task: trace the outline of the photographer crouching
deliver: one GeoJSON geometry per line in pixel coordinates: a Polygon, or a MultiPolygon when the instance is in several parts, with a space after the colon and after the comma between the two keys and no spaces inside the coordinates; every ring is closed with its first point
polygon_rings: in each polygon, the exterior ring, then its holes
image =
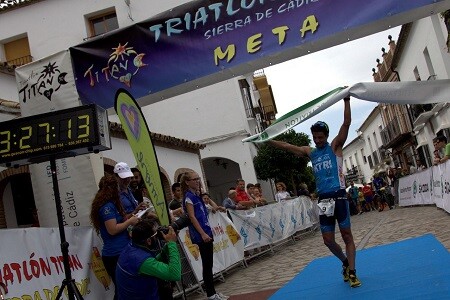
{"type": "Polygon", "coordinates": [[[173,228],[169,226],[167,230],[159,230],[158,223],[150,219],[144,219],[135,225],[131,232],[131,243],[121,252],[116,269],[116,277],[118,296],[119,300],[131,299],[140,300],[158,300],[162,298],[159,295],[158,280],[177,281],[181,279],[181,268],[180,257],[176,243],[177,237],[173,228]],[[158,238],[162,238],[167,242],[160,251],[159,244],[158,238]]]}

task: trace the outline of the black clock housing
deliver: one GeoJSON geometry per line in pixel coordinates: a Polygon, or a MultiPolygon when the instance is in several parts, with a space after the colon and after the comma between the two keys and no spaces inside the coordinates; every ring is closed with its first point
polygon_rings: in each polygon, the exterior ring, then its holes
{"type": "Polygon", "coordinates": [[[94,104],[75,107],[7,121],[0,123],[0,166],[13,167],[50,160],[50,158],[61,158],[102,151],[111,149],[111,144],[106,110],[94,104]]]}

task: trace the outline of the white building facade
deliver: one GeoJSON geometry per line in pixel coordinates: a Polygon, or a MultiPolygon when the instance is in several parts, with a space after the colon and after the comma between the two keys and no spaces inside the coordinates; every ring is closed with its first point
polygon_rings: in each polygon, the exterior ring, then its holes
{"type": "MultiPolygon", "coordinates": [[[[442,18],[437,14],[432,17],[421,19],[412,23],[409,31],[406,35],[405,45],[398,62],[397,70],[401,81],[428,80],[446,79],[450,78],[450,55],[446,43],[448,33],[442,18]]],[[[448,103],[442,103],[428,107],[423,107],[422,110],[413,110],[413,128],[417,143],[416,149],[419,153],[423,164],[430,166],[433,158],[433,138],[440,134],[444,135],[450,140],[450,118],[449,114],[450,112],[448,103]]],[[[445,100],[450,102],[450,95],[445,100]]]]}
{"type": "MultiPolygon", "coordinates": [[[[244,75],[156,103],[142,108],[147,120],[150,131],[177,138],[181,143],[180,147],[171,150],[170,143],[161,142],[156,148],[161,169],[166,172],[167,186],[178,180],[182,170],[194,170],[202,175],[205,188],[217,202],[221,202],[227,194],[229,188],[235,185],[236,179],[241,178],[248,182],[256,183],[257,179],[253,164],[253,158],[258,151],[252,143],[241,143],[242,139],[270,124],[276,113],[276,108],[271,91],[264,74],[260,72],[259,75],[244,75]],[[193,148],[187,147],[189,153],[183,154],[186,149],[186,139],[193,148]],[[255,82],[265,80],[265,86],[260,86],[255,82]]],[[[87,39],[115,29],[128,26],[151,17],[188,1],[92,1],[88,0],[70,1],[43,0],[36,1],[30,0],[0,6],[0,84],[0,99],[12,103],[21,103],[14,73],[15,67],[35,61],[82,43],[87,39]]],[[[125,140],[113,138],[113,149],[103,153],[106,162],[125,161],[132,165],[136,164],[133,155],[125,140]]],[[[261,181],[265,197],[269,198],[273,197],[271,186],[267,183],[261,181]]],[[[17,114],[1,114],[0,122],[17,117],[17,114]]],[[[110,121],[118,122],[117,116],[110,111],[110,121]]],[[[3,179],[7,181],[6,174],[3,179]]]]}
{"type": "MultiPolygon", "coordinates": [[[[408,169],[408,165],[428,167],[432,165],[433,157],[433,138],[439,135],[444,135],[450,141],[450,125],[449,106],[448,102],[431,105],[388,105],[380,103],[371,113],[358,131],[359,137],[344,147],[344,170],[347,177],[369,182],[373,174],[386,171],[389,166],[399,168],[408,169]],[[362,160],[355,159],[358,155],[362,160]]],[[[443,18],[438,14],[403,25],[396,43],[389,36],[388,51],[382,49],[382,61],[378,60],[377,69],[373,69],[373,76],[375,82],[429,80],[446,79],[450,78],[450,54],[446,43],[448,34],[443,18]]]]}
{"type": "Polygon", "coordinates": [[[358,137],[353,140],[343,148],[344,168],[344,173],[348,184],[352,181],[359,183],[364,183],[371,182],[374,174],[380,172],[386,171],[389,161],[386,160],[387,156],[382,146],[382,142],[380,133],[384,127],[383,126],[380,110],[380,106],[376,106],[369,115],[358,130],[358,137]]]}

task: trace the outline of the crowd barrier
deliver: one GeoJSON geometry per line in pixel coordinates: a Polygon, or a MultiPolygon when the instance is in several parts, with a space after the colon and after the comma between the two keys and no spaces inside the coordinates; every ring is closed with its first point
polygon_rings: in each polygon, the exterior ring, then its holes
{"type": "MultiPolygon", "coordinates": [[[[231,211],[233,223],[225,213],[210,214],[209,220],[213,230],[214,238],[214,272],[216,276],[225,270],[244,262],[244,251],[276,243],[293,235],[297,232],[308,228],[317,223],[317,208],[308,196],[294,199],[268,205],[245,211],[231,211]]],[[[59,232],[57,228],[27,228],[23,229],[0,229],[0,285],[7,285],[8,294],[2,295],[4,289],[0,288],[0,297],[12,300],[47,299],[55,299],[61,285],[65,277],[61,252],[59,232]]],[[[84,299],[112,299],[114,287],[103,265],[101,258],[102,241],[91,227],[65,227],[66,238],[69,245],[69,262],[72,273],[72,277],[84,299]]],[[[190,288],[198,288],[202,279],[201,260],[197,245],[193,245],[189,237],[189,231],[185,228],[179,232],[178,239],[184,256],[189,264],[187,271],[193,273],[198,281],[190,288]]]]}
{"type": "Polygon", "coordinates": [[[450,213],[450,161],[429,168],[399,179],[398,196],[400,206],[404,206],[425,205],[434,204],[438,207],[450,213]]]}
{"type": "Polygon", "coordinates": [[[231,215],[233,222],[244,242],[244,250],[250,250],[275,243],[288,238],[297,232],[311,227],[318,222],[318,207],[313,203],[309,197],[301,196],[291,200],[284,200],[279,203],[272,204],[255,208],[251,210],[237,210],[231,211],[231,215]]]}

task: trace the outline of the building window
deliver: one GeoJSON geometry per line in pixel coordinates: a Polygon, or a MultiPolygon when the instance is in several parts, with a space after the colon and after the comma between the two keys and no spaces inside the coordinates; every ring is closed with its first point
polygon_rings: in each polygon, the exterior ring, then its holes
{"type": "Polygon", "coordinates": [[[423,52],[427,67],[427,68],[429,72],[429,76],[428,80],[434,80],[437,78],[435,78],[436,76],[434,68],[432,63],[431,58],[429,54],[428,48],[426,47],[423,52]]]}
{"type": "Polygon", "coordinates": [[[369,166],[372,170],[374,168],[374,164],[373,164],[371,156],[369,154],[368,158],[369,166]]]}
{"type": "Polygon", "coordinates": [[[5,55],[5,59],[8,65],[13,66],[19,66],[24,65],[31,62],[32,60],[29,43],[27,37],[23,37],[4,44],[3,45],[5,55]]]}
{"type": "Polygon", "coordinates": [[[415,79],[417,80],[415,81],[421,81],[421,78],[417,67],[415,67],[413,71],[415,79]]]}
{"type": "Polygon", "coordinates": [[[239,85],[241,90],[241,94],[243,101],[245,111],[247,118],[255,118],[255,115],[253,109],[252,103],[251,92],[250,87],[246,79],[242,79],[240,80],[239,81],[239,85]]]}
{"type": "Polygon", "coordinates": [[[89,21],[91,37],[94,36],[100,35],[119,28],[117,16],[115,12],[115,11],[89,18],[89,21]]]}
{"type": "Polygon", "coordinates": [[[364,149],[363,148],[359,151],[361,151],[361,155],[363,159],[364,164],[367,164],[367,158],[366,158],[364,149]]]}

